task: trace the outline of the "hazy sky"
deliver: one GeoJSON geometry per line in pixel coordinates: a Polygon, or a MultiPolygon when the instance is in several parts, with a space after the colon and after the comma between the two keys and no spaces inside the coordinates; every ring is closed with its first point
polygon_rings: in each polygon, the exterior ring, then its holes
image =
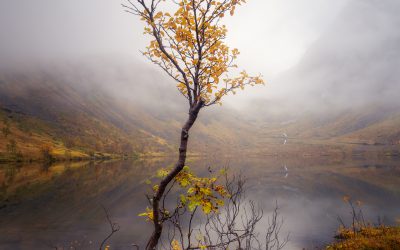
{"type": "MultiPolygon", "coordinates": [[[[2,41],[0,45],[0,53],[12,57],[18,56],[25,58],[29,56],[51,57],[96,54],[109,54],[118,53],[131,54],[136,57],[141,58],[137,51],[145,45],[145,39],[142,34],[141,25],[137,18],[124,12],[121,6],[122,0],[0,0],[0,31],[2,35],[2,41]]],[[[240,8],[234,18],[228,18],[227,23],[230,31],[228,42],[232,47],[238,47],[242,52],[240,62],[247,68],[271,77],[295,64],[304,53],[307,48],[334,19],[347,0],[324,1],[318,0],[250,0],[247,4],[240,8]]]]}
{"type": "MultiPolygon", "coordinates": [[[[309,39],[301,53],[298,61],[291,65],[290,70],[284,72],[275,77],[270,78],[272,70],[265,73],[268,83],[268,87],[249,90],[229,101],[233,104],[240,104],[250,99],[252,108],[257,102],[262,111],[272,111],[276,113],[281,113],[285,110],[298,114],[309,111],[321,111],[326,114],[337,111],[359,108],[364,108],[363,112],[367,112],[372,107],[383,107],[387,109],[397,109],[400,105],[400,0],[352,0],[343,3],[342,8],[328,21],[317,30],[321,31],[315,36],[315,40],[309,39]]],[[[313,22],[318,22],[324,19],[313,19],[313,22]]],[[[283,44],[291,39],[282,39],[283,44]]],[[[294,57],[295,53],[287,52],[294,57]]],[[[277,59],[281,51],[277,51],[277,59]]],[[[327,11],[331,16],[333,12],[327,11]]],[[[263,57],[268,61],[268,56],[263,57]]],[[[324,14],[323,10],[318,12],[324,14]]]]}
{"type": "MultiPolygon", "coordinates": [[[[400,58],[400,14],[400,0],[249,0],[247,4],[241,7],[235,16],[225,19],[229,30],[227,43],[240,49],[239,65],[252,73],[262,73],[268,83],[267,87],[258,87],[233,98],[228,98],[228,103],[239,106],[248,101],[265,99],[262,105],[283,106],[292,101],[296,106],[329,105],[349,106],[382,100],[399,100],[400,58]]],[[[32,61],[50,58],[83,58],[98,55],[126,55],[156,70],[158,69],[148,62],[140,55],[139,50],[146,45],[146,39],[142,34],[142,26],[136,17],[124,12],[119,0],[0,0],[0,64],[7,64],[15,60],[32,61]]]]}

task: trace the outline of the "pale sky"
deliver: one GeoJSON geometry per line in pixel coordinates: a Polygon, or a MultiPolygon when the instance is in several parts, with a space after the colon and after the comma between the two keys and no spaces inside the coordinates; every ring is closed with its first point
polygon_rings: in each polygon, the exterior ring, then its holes
{"type": "MultiPolygon", "coordinates": [[[[400,15],[400,0],[249,0],[247,4],[237,9],[235,17],[227,17],[226,22],[229,31],[227,42],[229,46],[238,48],[241,52],[238,62],[239,67],[246,69],[251,74],[262,73],[268,85],[248,90],[234,97],[227,98],[226,102],[234,106],[244,106],[243,103],[252,102],[256,99],[265,98],[263,106],[273,105],[284,106],[288,101],[297,100],[296,106],[316,106],[327,105],[352,106],[357,103],[376,102],[380,100],[400,100],[399,70],[400,66],[400,15]]],[[[162,71],[142,57],[138,51],[146,46],[147,41],[142,32],[142,25],[138,18],[123,11],[120,0],[0,0],[0,66],[20,61],[32,63],[49,59],[88,58],[98,56],[111,56],[126,55],[152,69],[162,71]]]]}
{"type": "Polygon", "coordinates": [[[319,0],[251,0],[244,6],[238,10],[237,15],[227,21],[228,26],[230,30],[228,41],[233,46],[238,47],[241,52],[240,60],[242,66],[254,68],[254,71],[263,73],[267,78],[271,78],[295,65],[308,48],[332,22],[348,0],[337,0],[333,1],[319,0]]]}
{"type": "MultiPolygon", "coordinates": [[[[11,57],[34,57],[83,56],[90,54],[108,54],[119,53],[130,54],[141,59],[138,50],[146,44],[142,34],[141,25],[136,17],[123,12],[121,5],[123,1],[118,0],[0,0],[0,29],[2,36],[2,42],[0,46],[0,52],[11,57]]],[[[237,15],[226,20],[229,30],[227,42],[233,47],[237,47],[242,53],[240,59],[241,64],[250,71],[262,72],[270,78],[294,65],[304,53],[309,46],[332,21],[348,0],[325,1],[321,0],[250,0],[247,4],[238,9],[237,15]]]]}

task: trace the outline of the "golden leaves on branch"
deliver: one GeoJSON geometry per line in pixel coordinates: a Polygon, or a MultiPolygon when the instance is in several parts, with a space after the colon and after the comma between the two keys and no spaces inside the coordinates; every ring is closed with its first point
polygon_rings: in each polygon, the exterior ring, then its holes
{"type": "Polygon", "coordinates": [[[139,216],[144,217],[146,217],[146,220],[149,221],[153,221],[154,219],[154,215],[153,210],[147,207],[145,212],[139,214],[139,216]]]}
{"type": "Polygon", "coordinates": [[[194,173],[190,171],[189,167],[185,167],[175,178],[177,182],[182,188],[186,188],[187,190],[186,194],[180,196],[181,206],[188,206],[189,211],[193,211],[197,207],[201,207],[202,211],[206,214],[213,212],[217,212],[220,207],[224,205],[223,199],[227,197],[228,193],[224,186],[217,184],[218,177],[205,178],[203,177],[197,177],[194,173]]]}
{"type": "Polygon", "coordinates": [[[182,249],[178,241],[174,239],[171,243],[171,249],[174,250],[182,250],[182,249]]]}
{"type": "MultiPolygon", "coordinates": [[[[189,167],[185,166],[181,172],[174,178],[174,182],[181,188],[178,190],[184,190],[184,192],[179,194],[179,203],[176,208],[182,208],[187,207],[189,211],[194,211],[198,206],[206,214],[219,211],[217,210],[224,205],[224,199],[229,197],[229,194],[225,186],[218,184],[218,179],[225,175],[225,171],[221,171],[216,177],[199,177],[192,172],[189,167]]],[[[138,215],[144,217],[149,221],[153,221],[153,210],[147,207],[144,213],[138,215]]],[[[157,171],[156,177],[161,179],[166,177],[170,172],[170,170],[164,168],[157,171]]],[[[159,189],[157,184],[152,188],[155,193],[159,189]]],[[[161,213],[168,216],[169,212],[166,210],[161,213]]]]}
{"type": "Polygon", "coordinates": [[[240,53],[238,49],[231,49],[224,43],[227,33],[227,27],[220,21],[227,13],[234,15],[237,6],[243,4],[245,0],[182,0],[177,3],[170,2],[166,3],[173,7],[171,12],[156,10],[154,2],[159,2],[151,0],[146,6],[145,1],[139,1],[143,8],[136,7],[134,11],[145,22],[144,33],[151,37],[150,43],[143,54],[169,74],[177,83],[177,88],[192,104],[202,99],[206,106],[221,102],[222,97],[238,88],[242,89],[248,85],[252,86],[263,83],[261,76],[249,76],[244,70],[238,77],[228,77],[237,66],[234,62],[240,53]]]}

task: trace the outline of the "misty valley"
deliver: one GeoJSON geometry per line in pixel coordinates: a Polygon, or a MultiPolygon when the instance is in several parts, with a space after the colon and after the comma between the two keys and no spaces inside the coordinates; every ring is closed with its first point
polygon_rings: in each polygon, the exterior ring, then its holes
{"type": "Polygon", "coordinates": [[[0,250],[298,250],[400,250],[400,0],[250,0],[84,0],[55,1],[51,0],[3,0],[0,6],[0,250]]]}

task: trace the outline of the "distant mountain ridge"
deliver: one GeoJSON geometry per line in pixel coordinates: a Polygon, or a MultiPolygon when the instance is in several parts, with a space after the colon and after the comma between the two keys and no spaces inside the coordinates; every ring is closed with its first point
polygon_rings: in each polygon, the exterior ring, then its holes
{"type": "MultiPolygon", "coordinates": [[[[185,101],[174,89],[172,83],[148,69],[135,67],[128,63],[117,64],[104,62],[100,65],[88,66],[84,64],[59,67],[57,71],[51,71],[51,67],[46,71],[28,71],[24,73],[3,73],[0,78],[0,114],[2,131],[0,153],[5,159],[9,156],[21,154],[26,159],[42,159],[48,150],[55,158],[82,158],[119,155],[131,156],[143,153],[169,155],[176,154],[177,142],[180,128],[185,118],[185,101]],[[123,81],[115,84],[107,85],[116,76],[101,72],[103,67],[108,68],[115,67],[123,81]],[[140,71],[142,75],[138,76],[136,71],[140,71]]],[[[305,113],[290,117],[270,116],[254,116],[225,107],[217,107],[202,112],[193,132],[190,148],[192,153],[201,153],[212,152],[217,155],[235,152],[249,152],[265,154],[304,154],[304,152],[319,151],[322,145],[332,146],[342,143],[350,145],[382,145],[391,147],[400,145],[400,112],[395,108],[377,107],[371,107],[344,111],[325,116],[305,113]],[[283,133],[288,135],[288,144],[283,144],[283,133]]]]}
{"type": "MultiPolygon", "coordinates": [[[[267,86],[258,97],[248,101],[247,106],[240,110],[225,106],[208,108],[202,111],[192,131],[189,149],[192,153],[208,153],[209,155],[247,153],[266,155],[321,155],[350,153],[376,149],[383,150],[388,154],[397,154],[400,145],[400,34],[397,30],[400,22],[400,2],[396,0],[379,1],[375,0],[355,0],[349,2],[335,21],[309,49],[297,65],[267,86]]],[[[28,159],[48,157],[49,152],[58,158],[101,156],[149,154],[174,155],[177,150],[179,132],[187,114],[187,101],[174,89],[175,84],[162,72],[124,56],[90,58],[83,60],[5,66],[6,62],[0,63],[0,159],[18,158],[22,155],[28,159]]]]}

